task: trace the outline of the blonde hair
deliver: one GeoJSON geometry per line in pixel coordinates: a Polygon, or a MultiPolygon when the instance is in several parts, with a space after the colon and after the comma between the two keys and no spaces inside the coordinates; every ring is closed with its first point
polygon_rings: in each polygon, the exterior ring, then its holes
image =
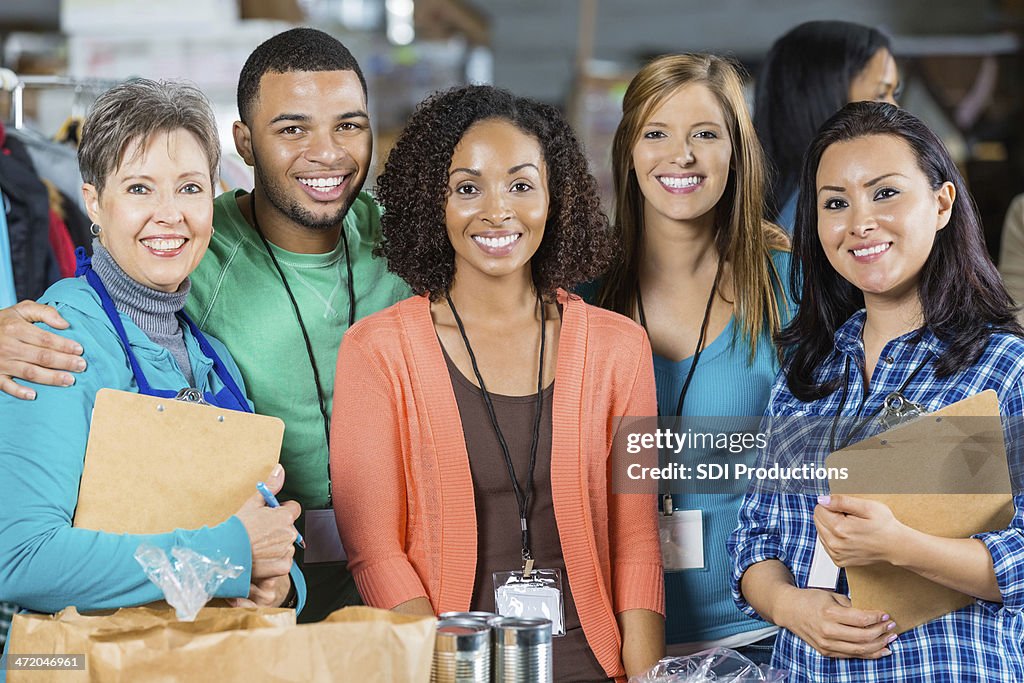
{"type": "Polygon", "coordinates": [[[632,163],[632,152],[644,126],[657,107],[684,85],[700,82],[709,89],[721,107],[732,143],[732,171],[724,193],[715,208],[715,242],[719,256],[731,262],[736,314],[742,334],[748,338],[753,360],[759,336],[764,333],[773,336],[781,327],[780,303],[775,292],[785,291],[769,254],[770,249],[789,251],[789,239],[782,229],[764,220],[765,160],[744,99],[739,67],[725,58],[707,54],[679,54],[659,57],[645,65],[631,81],[624,96],[622,117],[613,141],[612,156],[615,196],[614,231],[620,244],[620,257],[604,278],[598,297],[598,305],[635,318],[643,235],[643,199],[632,163]]]}

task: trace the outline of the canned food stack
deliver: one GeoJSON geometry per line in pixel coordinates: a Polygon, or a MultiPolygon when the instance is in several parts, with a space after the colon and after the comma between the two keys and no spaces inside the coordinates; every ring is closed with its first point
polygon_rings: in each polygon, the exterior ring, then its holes
{"type": "Polygon", "coordinates": [[[551,683],[553,679],[551,639],[551,622],[546,619],[505,617],[491,622],[494,633],[494,659],[495,683],[551,683]]]}
{"type": "Polygon", "coordinates": [[[438,622],[431,679],[431,683],[489,683],[491,679],[491,629],[485,620],[477,619],[455,618],[443,618],[438,622]]]}

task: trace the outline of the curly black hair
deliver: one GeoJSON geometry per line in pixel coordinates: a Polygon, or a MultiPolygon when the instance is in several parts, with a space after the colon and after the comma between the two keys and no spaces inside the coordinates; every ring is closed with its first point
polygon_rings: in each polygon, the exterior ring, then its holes
{"type": "Polygon", "coordinates": [[[381,221],[383,239],[376,252],[387,259],[388,268],[404,280],[416,294],[428,293],[434,301],[448,293],[455,274],[454,250],[446,233],[445,210],[449,193],[449,168],[455,147],[472,124],[489,119],[505,120],[539,141],[548,173],[549,211],[543,239],[531,262],[534,285],[542,296],[550,299],[558,287],[569,290],[602,274],[614,255],[606,215],[601,211],[597,183],[589,171],[580,143],[558,109],[491,86],[474,85],[458,87],[435,93],[419,104],[391,151],[376,185],[377,198],[385,208],[381,221]]]}

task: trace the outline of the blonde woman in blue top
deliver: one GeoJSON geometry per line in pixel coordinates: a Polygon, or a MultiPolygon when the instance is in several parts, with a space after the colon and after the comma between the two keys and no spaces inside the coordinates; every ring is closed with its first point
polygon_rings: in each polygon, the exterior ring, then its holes
{"type": "MultiPolygon", "coordinates": [[[[162,591],[148,579],[133,554],[142,542],[168,550],[180,545],[209,556],[223,557],[244,568],[242,575],[224,582],[215,595],[243,604],[302,606],[304,582],[292,563],[297,503],[271,510],[256,493],[236,514],[214,526],[147,535],[117,534],[72,527],[96,391],[105,387],[171,398],[186,386],[198,389],[211,404],[228,409],[252,412],[237,368],[222,343],[203,334],[182,310],[189,290],[188,277],[206,251],[212,231],[214,181],[219,159],[219,145],[213,113],[202,94],[191,86],[140,80],[119,85],[100,97],[84,127],[79,152],[84,197],[96,237],[91,260],[79,253],[79,277],[62,280],[48,289],[41,300],[54,306],[70,325],[64,333],[85,349],[86,368],[69,388],[36,385],[37,399],[31,403],[0,394],[0,479],[4,486],[4,505],[0,506],[0,598],[34,612],[56,612],[69,606],[88,611],[143,604],[163,599],[162,591]]],[[[277,492],[285,479],[279,465],[266,483],[277,492]]],[[[148,457],[144,444],[139,444],[138,458],[148,457]]]]}
{"type": "MultiPolygon", "coordinates": [[[[789,306],[784,289],[789,267],[788,239],[780,229],[763,221],[765,180],[764,160],[743,96],[741,76],[732,62],[709,54],[664,55],[644,66],[630,83],[623,100],[623,115],[615,136],[612,153],[616,194],[615,227],[623,256],[603,279],[596,302],[642,323],[652,342],[660,415],[683,415],[686,425],[705,424],[715,429],[742,427],[745,417],[762,415],[779,365],[771,336],[789,319],[789,306]],[[713,419],[695,423],[694,417],[713,419]]],[[[726,539],[735,525],[742,491],[723,488],[702,491],[690,490],[672,495],[673,519],[663,521],[663,549],[670,547],[671,521],[698,518],[703,533],[685,540],[691,552],[699,545],[704,562],[684,560],[666,573],[666,633],[669,654],[682,654],[718,644],[733,647],[760,661],[770,655],[773,628],[740,613],[731,602],[726,539]]],[[[700,450],[685,454],[688,464],[753,461],[755,454],[700,450]]]]}
{"type": "MultiPolygon", "coordinates": [[[[779,338],[787,351],[787,367],[773,388],[768,417],[820,417],[836,426],[834,436],[824,435],[809,456],[820,460],[832,449],[879,432],[883,405],[895,391],[930,412],[990,388],[997,393],[1011,451],[1011,474],[1019,462],[1024,393],[1024,332],[1014,318],[1013,304],[987,254],[978,216],[960,175],[940,140],[915,117],[888,104],[861,102],[848,105],[824,125],[810,147],[803,167],[794,249],[799,265],[792,279],[802,292],[798,315],[779,338]]],[[[1007,528],[965,539],[941,538],[916,531],[896,521],[886,504],[861,499],[753,488],[744,499],[739,526],[729,541],[734,557],[733,596],[744,611],[780,626],[772,665],[788,670],[793,681],[1024,681],[1024,499],[1016,482],[1015,515],[1007,528]],[[883,611],[852,608],[843,572],[834,591],[808,587],[816,534],[833,560],[841,567],[887,563],[978,599],[974,603],[895,636],[898,625],[883,611]]],[[[779,458],[807,424],[778,421],[765,459],[779,458]]]]}

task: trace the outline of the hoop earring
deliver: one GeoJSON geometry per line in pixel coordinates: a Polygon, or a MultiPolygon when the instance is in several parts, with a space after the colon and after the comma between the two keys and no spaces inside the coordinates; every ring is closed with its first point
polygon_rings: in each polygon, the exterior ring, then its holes
{"type": "Polygon", "coordinates": [[[91,223],[90,228],[90,234],[94,237],[98,237],[103,229],[95,223],[91,223]]]}

